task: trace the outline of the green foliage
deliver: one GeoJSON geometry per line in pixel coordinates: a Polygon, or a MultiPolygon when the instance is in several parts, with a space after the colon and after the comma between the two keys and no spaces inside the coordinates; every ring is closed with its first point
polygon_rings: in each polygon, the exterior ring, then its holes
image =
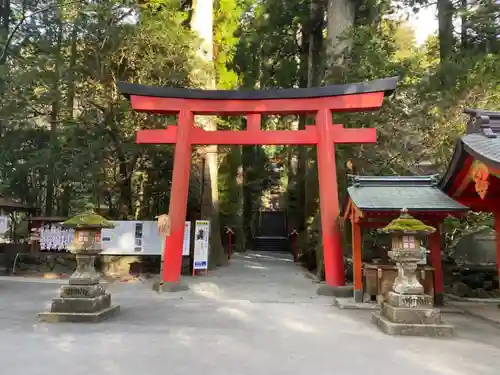
{"type": "Polygon", "coordinates": [[[128,102],[116,93],[116,83],[122,80],[154,85],[197,86],[189,77],[190,70],[199,62],[196,56],[197,40],[183,24],[187,14],[180,11],[175,1],[164,1],[161,8],[145,7],[140,8],[129,2],[104,1],[99,3],[84,1],[58,7],[56,3],[50,3],[47,11],[36,14],[32,20],[51,27],[34,28],[26,21],[17,31],[24,40],[14,39],[4,77],[0,116],[5,125],[1,127],[3,165],[0,171],[0,194],[12,195],[51,212],[50,202],[54,202],[56,214],[68,215],[70,211],[77,212],[89,201],[95,203],[98,209],[105,205],[111,218],[150,217],[167,208],[164,193],[169,191],[172,164],[171,153],[164,147],[144,147],[135,144],[135,129],[165,126],[160,119],[130,112],[128,102]],[[140,14],[135,22],[134,14],[140,14]]]}
{"type": "Polygon", "coordinates": [[[216,75],[217,87],[224,89],[234,89],[238,83],[238,76],[235,71],[231,68],[236,51],[236,45],[239,39],[235,34],[239,26],[239,21],[243,11],[243,4],[236,0],[216,0],[214,6],[214,63],[216,75]]]}
{"type": "Polygon", "coordinates": [[[293,87],[299,85],[299,75],[300,65],[298,60],[299,50],[299,36],[302,30],[301,20],[307,14],[309,7],[308,2],[288,0],[283,1],[277,0],[269,0],[252,4],[251,10],[245,13],[241,23],[240,37],[234,63],[236,72],[240,74],[240,86],[253,88],[257,85],[262,88],[271,87],[293,87]]]}

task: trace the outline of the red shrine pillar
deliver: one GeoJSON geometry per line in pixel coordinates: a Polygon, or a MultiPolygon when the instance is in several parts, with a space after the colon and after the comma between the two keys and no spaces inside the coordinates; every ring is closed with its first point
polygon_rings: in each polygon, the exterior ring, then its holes
{"type": "Polygon", "coordinates": [[[316,126],[318,134],[318,141],[317,150],[321,222],[326,283],[327,287],[336,287],[345,285],[342,243],[342,240],[339,225],[339,213],[338,190],[336,173],[334,127],[332,124],[332,115],[331,110],[325,108],[319,110],[316,115],[316,126]]]}
{"type": "Polygon", "coordinates": [[[439,223],[435,225],[436,231],[429,236],[429,246],[430,252],[431,264],[434,269],[434,289],[435,297],[434,299],[435,305],[441,306],[444,302],[444,287],[442,266],[441,251],[441,240],[440,225],[439,223]]]}
{"type": "Polygon", "coordinates": [[[191,161],[191,150],[190,131],[194,123],[194,114],[188,110],[183,110],[178,114],[177,136],[174,154],[174,161],[171,192],[169,207],[169,213],[171,225],[170,234],[166,239],[163,254],[163,258],[162,281],[165,288],[176,289],[180,279],[182,263],[182,251],[184,235],[184,229],[187,211],[187,207],[191,161]]]}

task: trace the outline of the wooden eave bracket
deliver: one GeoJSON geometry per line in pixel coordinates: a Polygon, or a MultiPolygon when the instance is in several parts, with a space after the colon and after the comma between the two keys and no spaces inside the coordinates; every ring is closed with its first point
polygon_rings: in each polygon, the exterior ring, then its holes
{"type": "Polygon", "coordinates": [[[343,220],[349,220],[354,223],[359,223],[364,216],[364,212],[360,209],[353,203],[352,199],[349,199],[349,201],[343,216],[343,220]]]}

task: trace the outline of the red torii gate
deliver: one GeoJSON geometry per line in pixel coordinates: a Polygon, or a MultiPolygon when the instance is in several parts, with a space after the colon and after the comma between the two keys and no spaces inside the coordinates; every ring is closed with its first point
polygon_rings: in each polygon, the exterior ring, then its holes
{"type": "Polygon", "coordinates": [[[338,192],[335,159],[335,143],[376,143],[376,130],[371,128],[345,129],[342,125],[332,124],[332,112],[350,112],[374,110],[381,108],[384,96],[390,95],[397,86],[397,77],[362,83],[311,88],[244,91],[205,90],[146,86],[137,84],[119,83],[118,88],[120,92],[130,98],[132,108],[137,111],[160,114],[178,114],[178,125],[162,129],[141,130],[137,132],[137,144],[175,144],[173,175],[169,209],[171,224],[170,236],[165,241],[163,270],[162,274],[163,288],[176,289],[180,279],[184,226],[186,216],[192,145],[317,145],[320,204],[326,285],[332,290],[345,285],[341,239],[338,222],[339,216],[338,192]],[[291,131],[261,131],[261,114],[315,114],[315,126],[307,126],[305,130],[291,131]],[[206,131],[195,126],[194,115],[239,115],[246,114],[247,128],[243,131],[206,131]]]}

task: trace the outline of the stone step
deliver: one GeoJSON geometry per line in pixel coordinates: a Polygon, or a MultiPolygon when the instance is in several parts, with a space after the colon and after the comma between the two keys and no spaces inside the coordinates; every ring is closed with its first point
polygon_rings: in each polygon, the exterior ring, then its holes
{"type": "Polygon", "coordinates": [[[102,321],[116,314],[120,311],[120,305],[115,305],[99,311],[92,313],[84,313],[64,312],[66,313],[43,312],[38,314],[40,321],[51,323],[62,322],[78,322],[97,323],[102,321]]]}
{"type": "Polygon", "coordinates": [[[389,319],[391,321],[396,323],[411,324],[441,324],[441,318],[439,309],[431,308],[425,308],[417,309],[413,308],[397,307],[385,304],[382,309],[382,315],[389,319]]]}
{"type": "Polygon", "coordinates": [[[416,336],[439,337],[452,337],[454,334],[454,327],[444,322],[440,324],[409,324],[392,322],[381,314],[381,312],[372,312],[372,321],[385,333],[389,335],[416,336]]]}
{"type": "Polygon", "coordinates": [[[106,293],[106,294],[97,297],[91,298],[54,298],[52,302],[51,309],[51,313],[93,313],[109,308],[111,305],[111,295],[106,293]]]}

